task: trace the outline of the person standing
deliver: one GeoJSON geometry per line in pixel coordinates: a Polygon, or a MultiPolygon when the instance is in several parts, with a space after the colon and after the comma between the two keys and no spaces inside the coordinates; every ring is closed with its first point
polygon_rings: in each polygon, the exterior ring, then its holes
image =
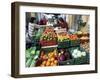
{"type": "Polygon", "coordinates": [[[65,21],[64,20],[61,16],[58,20],[58,25],[62,28],[66,28],[67,32],[69,28],[68,27],[68,23],[65,21]]]}

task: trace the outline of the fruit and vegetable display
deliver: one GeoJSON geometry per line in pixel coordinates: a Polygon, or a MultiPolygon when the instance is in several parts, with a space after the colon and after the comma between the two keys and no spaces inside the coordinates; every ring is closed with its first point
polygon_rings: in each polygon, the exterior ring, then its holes
{"type": "Polygon", "coordinates": [[[69,39],[69,35],[67,33],[63,32],[57,34],[58,40],[58,42],[62,42],[70,40],[69,39]]]}
{"type": "Polygon", "coordinates": [[[80,51],[80,50],[76,48],[77,49],[72,50],[72,57],[77,58],[84,56],[86,56],[86,52],[84,51],[80,51]]]}
{"type": "Polygon", "coordinates": [[[87,36],[89,36],[89,33],[87,32],[78,31],[74,34],[78,35],[78,37],[87,36]]]}
{"type": "Polygon", "coordinates": [[[74,63],[77,64],[81,64],[88,63],[89,65],[89,54],[84,48],[80,47],[73,47],[75,48],[70,48],[70,50],[71,54],[74,59],[74,63]]]}
{"type": "Polygon", "coordinates": [[[59,33],[57,35],[59,43],[60,42],[62,42],[70,40],[77,40],[78,39],[77,35],[73,34],[69,34],[64,32],[59,33]]]}
{"type": "Polygon", "coordinates": [[[62,48],[67,48],[67,47],[79,45],[80,43],[78,36],[75,34],[70,34],[63,32],[57,34],[58,40],[58,44],[59,48],[64,47],[62,48]]]}
{"type": "Polygon", "coordinates": [[[60,62],[61,61],[65,61],[71,59],[70,53],[65,49],[59,49],[58,52],[59,52],[58,55],[58,61],[60,62]]]}
{"type": "Polygon", "coordinates": [[[38,29],[39,30],[35,32],[35,39],[40,39],[41,36],[44,30],[44,28],[40,27],[42,28],[38,29]]]}
{"type": "Polygon", "coordinates": [[[43,67],[44,66],[57,66],[58,65],[57,54],[57,50],[55,49],[54,51],[48,52],[41,51],[40,58],[42,62],[41,62],[39,66],[43,67]]]}
{"type": "Polygon", "coordinates": [[[72,40],[77,40],[78,39],[77,35],[73,34],[69,34],[69,39],[72,40]]]}
{"type": "Polygon", "coordinates": [[[39,56],[40,52],[40,50],[36,50],[36,47],[32,47],[26,50],[26,56],[25,54],[26,58],[26,67],[34,67],[37,60],[39,56]]]}
{"type": "Polygon", "coordinates": [[[36,67],[34,66],[39,67],[39,66],[42,67],[55,66],[66,65],[70,65],[74,64],[72,65],[81,64],[88,64],[89,62],[89,56],[87,55],[89,55],[84,49],[83,51],[81,47],[81,49],[78,47],[65,49],[61,48],[62,49],[57,48],[53,50],[49,51],[46,51],[42,49],[39,51],[38,49],[37,51],[35,47],[33,47],[31,48],[30,49],[26,51],[26,67],[36,67]]]}
{"type": "Polygon", "coordinates": [[[89,42],[89,34],[90,33],[86,32],[77,31],[76,34],[80,40],[80,44],[81,43],[89,42]]]}
{"type": "Polygon", "coordinates": [[[81,44],[82,43],[89,42],[89,37],[85,36],[84,36],[80,37],[81,44]]]}
{"type": "Polygon", "coordinates": [[[46,28],[43,33],[41,37],[40,38],[40,44],[43,46],[47,46],[56,45],[57,43],[57,36],[53,28],[51,27],[46,27],[46,28]]]}
{"type": "Polygon", "coordinates": [[[56,33],[56,32],[53,27],[47,27],[43,28],[40,28],[36,33],[36,35],[34,39],[33,40],[37,43],[35,44],[34,42],[32,46],[26,49],[25,58],[26,56],[25,61],[26,68],[27,67],[47,67],[52,66],[69,65],[74,65],[89,64],[89,42],[81,43],[81,39],[83,39],[85,37],[89,38],[88,36],[84,34],[84,37],[82,34],[84,33],[80,31],[79,30],[76,34],[72,34],[65,32],[56,33]],[[39,40],[38,41],[38,42],[35,41],[39,40]],[[80,34],[81,36],[79,36],[80,34]]]}
{"type": "Polygon", "coordinates": [[[89,43],[90,42],[86,42],[82,44],[80,44],[81,47],[85,49],[86,52],[87,50],[88,54],[90,49],[89,43]]]}

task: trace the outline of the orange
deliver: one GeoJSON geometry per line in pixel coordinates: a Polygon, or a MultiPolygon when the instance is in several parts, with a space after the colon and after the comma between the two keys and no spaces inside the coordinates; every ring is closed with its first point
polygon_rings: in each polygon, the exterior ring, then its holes
{"type": "Polygon", "coordinates": [[[46,66],[50,66],[50,62],[48,61],[47,60],[46,66]]]}
{"type": "Polygon", "coordinates": [[[48,53],[48,56],[52,55],[50,54],[52,53],[48,53]]]}
{"type": "Polygon", "coordinates": [[[50,59],[53,55],[51,51],[49,54],[48,52],[48,56],[50,59]]]}
{"type": "Polygon", "coordinates": [[[49,62],[52,60],[49,58],[48,61],[49,62]]]}
{"type": "Polygon", "coordinates": [[[51,62],[50,66],[53,66],[54,64],[55,63],[51,62]]]}
{"type": "Polygon", "coordinates": [[[42,64],[45,65],[46,65],[46,61],[43,61],[42,64]]]}
{"type": "Polygon", "coordinates": [[[47,55],[45,55],[44,54],[43,59],[47,59],[47,55]]]}
{"type": "Polygon", "coordinates": [[[44,65],[42,64],[39,66],[44,67],[44,65]]]}
{"type": "Polygon", "coordinates": [[[59,62],[56,60],[54,60],[54,63],[57,64],[59,62]]]}
{"type": "Polygon", "coordinates": [[[54,63],[53,66],[57,66],[58,65],[54,63]]]}
{"type": "Polygon", "coordinates": [[[57,53],[54,53],[55,56],[57,56],[57,53]]]}
{"type": "Polygon", "coordinates": [[[52,51],[51,55],[53,56],[54,54],[52,51]]]}
{"type": "Polygon", "coordinates": [[[56,59],[53,57],[52,56],[51,61],[54,61],[56,59]]]}

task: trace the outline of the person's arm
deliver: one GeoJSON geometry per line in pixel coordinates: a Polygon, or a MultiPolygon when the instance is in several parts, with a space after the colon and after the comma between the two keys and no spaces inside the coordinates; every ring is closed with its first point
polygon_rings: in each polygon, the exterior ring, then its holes
{"type": "Polygon", "coordinates": [[[38,28],[45,27],[47,25],[39,25],[37,24],[33,27],[38,28]]]}

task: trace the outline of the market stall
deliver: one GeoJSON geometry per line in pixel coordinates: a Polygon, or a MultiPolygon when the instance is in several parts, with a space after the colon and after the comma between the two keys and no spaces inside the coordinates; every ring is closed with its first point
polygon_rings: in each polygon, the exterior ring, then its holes
{"type": "Polygon", "coordinates": [[[34,40],[32,44],[33,44],[32,46],[27,48],[26,51],[26,65],[27,67],[42,66],[40,67],[47,66],[52,66],[69,65],[76,65],[89,64],[89,35],[88,33],[83,33],[78,31],[72,34],[73,33],[68,33],[65,29],[65,31],[62,29],[56,29],[52,26],[47,26],[43,28],[41,28],[37,31],[35,36],[33,37],[34,39],[32,40],[34,40]]]}

